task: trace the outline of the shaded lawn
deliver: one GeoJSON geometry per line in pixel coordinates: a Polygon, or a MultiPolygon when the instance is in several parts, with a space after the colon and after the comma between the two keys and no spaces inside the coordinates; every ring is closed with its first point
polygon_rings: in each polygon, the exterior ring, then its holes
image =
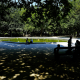
{"type": "Polygon", "coordinates": [[[12,79],[17,80],[45,80],[43,79],[48,80],[66,80],[71,79],[69,80],[75,79],[73,80],[78,80],[80,79],[79,75],[80,77],[80,68],[79,70],[80,65],[80,61],[79,56],[77,59],[73,59],[69,57],[62,57],[58,60],[60,61],[56,61],[54,60],[54,56],[53,54],[47,55],[46,56],[43,52],[39,53],[35,52],[34,53],[29,51],[28,52],[18,51],[13,51],[15,50],[11,51],[6,50],[4,51],[0,51],[0,79],[3,80],[14,80],[12,79]]]}

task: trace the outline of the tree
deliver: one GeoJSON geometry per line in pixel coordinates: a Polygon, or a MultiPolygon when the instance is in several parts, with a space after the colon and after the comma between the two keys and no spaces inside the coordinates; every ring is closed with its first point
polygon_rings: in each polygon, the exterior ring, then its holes
{"type": "Polygon", "coordinates": [[[66,29],[66,31],[63,31],[69,34],[73,34],[75,36],[77,32],[77,36],[79,36],[80,26],[79,28],[80,24],[79,21],[80,23],[80,0],[76,0],[74,3],[74,1],[70,1],[73,6],[72,9],[71,9],[69,14],[61,21],[61,25],[63,29],[63,30],[66,29]],[[67,30],[69,32],[66,32],[67,30]]]}
{"type": "Polygon", "coordinates": [[[28,17],[32,19],[30,20],[35,24],[35,28],[36,26],[40,27],[41,31],[41,36],[43,31],[44,26],[41,26],[45,24],[44,23],[48,22],[48,19],[53,19],[54,23],[56,20],[57,26],[60,25],[59,23],[61,19],[65,17],[68,13],[69,12],[71,7],[72,7],[71,3],[68,2],[68,0],[64,0],[66,1],[62,0],[61,1],[57,0],[56,1],[50,0],[49,1],[47,0],[43,1],[43,3],[39,2],[42,0],[36,0],[38,1],[34,0],[32,1],[34,2],[35,1],[37,3],[36,7],[33,6],[29,7],[29,9],[26,8],[26,11],[23,15],[23,20],[27,21],[28,17]],[[35,20],[31,17],[33,13],[34,14],[36,15],[35,20]]]}
{"type": "Polygon", "coordinates": [[[9,23],[8,21],[9,25],[9,30],[13,31],[14,30],[15,30],[17,34],[17,30],[19,33],[19,31],[23,31],[24,23],[22,23],[21,15],[23,15],[19,12],[23,12],[19,9],[21,8],[17,8],[11,7],[10,9],[11,13],[9,17],[9,23]]]}
{"type": "Polygon", "coordinates": [[[18,2],[17,2],[10,0],[9,1],[3,0],[5,1],[1,1],[1,9],[2,9],[2,5],[4,9],[2,10],[0,11],[2,12],[7,10],[8,13],[9,11],[10,16],[7,15],[7,13],[3,14],[3,17],[1,17],[1,20],[8,22],[6,23],[10,25],[8,26],[9,30],[11,27],[11,30],[13,26],[13,28],[17,28],[17,25],[19,29],[20,27],[22,28],[21,26],[25,24],[24,29],[28,28],[27,29],[29,30],[36,29],[34,30],[39,29],[41,32],[41,36],[43,32],[46,28],[47,30],[45,31],[52,31],[53,28],[55,32],[57,29],[61,29],[59,28],[61,19],[65,18],[65,17],[68,13],[72,7],[71,3],[67,0],[63,1],[65,0],[46,0],[42,2],[41,0],[32,0],[28,1],[22,0],[18,0],[18,2]],[[22,13],[20,15],[19,12],[20,12],[19,8],[22,8],[20,9],[25,8],[25,10],[23,9],[22,13]],[[13,9],[11,14],[10,12],[10,8],[8,7],[12,7],[13,6],[15,7],[11,9],[13,9]],[[35,1],[37,5],[34,6],[32,5],[35,1]],[[27,21],[30,19],[32,21],[27,21]],[[18,17],[17,18],[17,19],[14,18],[18,17]],[[22,21],[23,23],[23,24],[21,23],[22,21]],[[21,18],[22,15],[22,20],[21,18]],[[36,17],[31,17],[34,16],[36,17]],[[24,15],[23,13],[24,11],[24,15]],[[49,22],[50,20],[50,24],[49,22]],[[29,24],[29,28],[28,26],[29,24]]]}
{"type": "MultiPolygon", "coordinates": [[[[1,27],[0,30],[4,32],[4,33],[7,32],[8,34],[10,29],[11,33],[14,31],[16,31],[17,34],[17,30],[19,33],[19,31],[23,31],[24,22],[23,24],[22,22],[21,15],[23,15],[19,12],[21,12],[20,8],[15,7],[17,8],[11,7],[9,8],[8,9],[9,15],[7,14],[4,16],[5,20],[1,20],[0,23],[1,23],[1,27]],[[5,23],[6,23],[6,24],[5,25],[5,23]],[[3,28],[4,28],[4,29],[3,30],[3,28]]],[[[10,35],[11,35],[11,34],[10,33],[10,35]]]]}
{"type": "Polygon", "coordinates": [[[4,33],[9,31],[7,30],[11,27],[9,27],[9,23],[10,23],[12,19],[11,18],[9,15],[10,15],[12,11],[11,12],[10,7],[14,6],[15,5],[12,0],[1,0],[0,3],[0,28],[1,34],[3,31],[4,33]]]}

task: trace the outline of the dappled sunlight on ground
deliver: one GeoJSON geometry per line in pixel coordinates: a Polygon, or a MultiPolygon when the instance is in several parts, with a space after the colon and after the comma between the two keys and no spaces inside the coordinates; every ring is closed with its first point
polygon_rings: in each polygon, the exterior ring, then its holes
{"type": "MultiPolygon", "coordinates": [[[[65,57],[67,56],[60,57],[59,61],[54,60],[53,47],[49,45],[50,46],[40,45],[41,46],[46,48],[43,48],[43,50],[37,45],[35,45],[37,47],[33,47],[34,45],[23,45],[23,44],[21,45],[17,44],[10,46],[9,47],[7,43],[6,45],[2,44],[4,45],[3,48],[0,48],[0,80],[66,80],[71,79],[78,80],[80,79],[79,75],[80,77],[80,57],[76,58],[78,59],[73,59],[70,57],[65,57]],[[23,47],[21,50],[21,46],[23,47]],[[13,47],[14,45],[14,49],[13,47]]],[[[11,45],[10,43],[9,45],[11,45]]]]}
{"type": "Polygon", "coordinates": [[[70,59],[63,61],[65,59],[63,59],[59,61],[58,62],[53,59],[53,55],[47,55],[40,53],[42,54],[33,54],[19,53],[15,52],[17,53],[8,53],[10,54],[6,53],[8,54],[4,53],[6,54],[1,53],[0,58],[0,74],[1,72],[0,79],[2,80],[6,80],[6,79],[10,80],[14,79],[15,80],[29,79],[30,80],[30,79],[35,80],[43,80],[43,79],[47,80],[58,79],[56,80],[65,79],[79,79],[80,71],[79,66],[80,68],[80,60],[78,59],[75,60],[77,61],[72,61],[74,60],[70,59]]]}

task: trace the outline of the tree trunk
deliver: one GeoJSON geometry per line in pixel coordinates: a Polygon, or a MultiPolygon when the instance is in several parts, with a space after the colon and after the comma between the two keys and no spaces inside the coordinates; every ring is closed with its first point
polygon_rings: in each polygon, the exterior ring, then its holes
{"type": "Polygon", "coordinates": [[[43,28],[44,27],[41,27],[41,31],[40,38],[42,36],[43,28]]]}
{"type": "Polygon", "coordinates": [[[12,38],[12,31],[10,29],[10,35],[12,38]]]}

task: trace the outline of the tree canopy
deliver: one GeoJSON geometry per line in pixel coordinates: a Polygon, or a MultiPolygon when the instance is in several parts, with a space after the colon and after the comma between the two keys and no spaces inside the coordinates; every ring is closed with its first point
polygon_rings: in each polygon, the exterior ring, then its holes
{"type": "Polygon", "coordinates": [[[9,30],[18,29],[20,28],[21,29],[26,31],[30,33],[35,32],[33,33],[40,32],[39,34],[42,36],[43,32],[45,33],[54,34],[64,34],[68,33],[70,34],[69,30],[72,29],[71,32],[72,33],[77,30],[80,30],[77,27],[79,23],[79,3],[78,5],[79,0],[64,0],[66,1],[62,0],[26,0],[28,1],[24,0],[18,0],[18,3],[17,1],[9,0],[2,0],[4,1],[0,1],[0,10],[1,8],[0,15],[1,15],[0,20],[0,31],[4,31],[4,32],[9,30]],[[75,27],[74,31],[72,28],[73,28],[73,26],[75,26],[74,29],[75,27]],[[66,30],[67,28],[68,32],[64,30],[66,30]],[[35,5],[32,4],[36,3],[35,4],[35,5]],[[2,29],[5,28],[4,30],[2,29]],[[72,19],[69,19],[70,18],[72,19]]]}

